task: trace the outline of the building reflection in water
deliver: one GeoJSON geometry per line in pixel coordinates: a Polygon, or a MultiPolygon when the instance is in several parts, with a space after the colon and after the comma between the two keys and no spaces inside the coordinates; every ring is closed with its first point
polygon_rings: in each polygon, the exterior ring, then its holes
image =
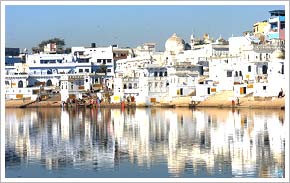
{"type": "Polygon", "coordinates": [[[284,177],[285,136],[284,111],[250,110],[201,109],[197,110],[185,109],[140,108],[135,109],[127,109],[123,111],[119,109],[71,109],[67,110],[53,109],[6,109],[6,121],[5,125],[6,141],[6,168],[24,165],[29,168],[30,164],[38,164],[49,170],[55,170],[65,167],[90,170],[101,172],[105,170],[113,173],[126,162],[148,171],[152,168],[161,165],[167,168],[168,174],[160,175],[162,177],[284,177]]]}

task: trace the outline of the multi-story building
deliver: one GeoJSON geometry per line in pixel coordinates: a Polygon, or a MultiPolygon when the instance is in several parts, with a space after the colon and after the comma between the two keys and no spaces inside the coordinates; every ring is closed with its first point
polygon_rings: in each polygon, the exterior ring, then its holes
{"type": "Polygon", "coordinates": [[[272,10],[274,11],[269,11],[269,12],[271,16],[269,19],[270,29],[267,34],[267,35],[270,40],[272,39],[276,39],[285,40],[285,10],[272,10]]]}
{"type": "Polygon", "coordinates": [[[254,36],[257,36],[264,35],[268,32],[269,26],[270,25],[267,20],[263,20],[265,21],[255,23],[253,26],[253,32],[254,36]]]}

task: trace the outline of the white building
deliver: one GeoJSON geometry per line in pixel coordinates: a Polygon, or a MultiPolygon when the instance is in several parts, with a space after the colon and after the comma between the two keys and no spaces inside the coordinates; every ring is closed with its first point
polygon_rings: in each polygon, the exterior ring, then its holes
{"type": "Polygon", "coordinates": [[[88,92],[86,91],[90,90],[90,77],[87,75],[82,75],[72,74],[68,74],[70,75],[65,75],[61,76],[60,83],[60,87],[61,101],[67,101],[68,98],[71,98],[82,99],[82,94],[88,92]]]}

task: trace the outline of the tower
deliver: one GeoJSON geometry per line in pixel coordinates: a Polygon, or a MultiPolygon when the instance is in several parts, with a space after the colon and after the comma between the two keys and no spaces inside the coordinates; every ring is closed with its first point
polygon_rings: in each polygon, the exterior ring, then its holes
{"type": "Polygon", "coordinates": [[[192,34],[190,38],[190,42],[191,50],[195,49],[194,48],[195,43],[194,38],[194,34],[192,34]]]}

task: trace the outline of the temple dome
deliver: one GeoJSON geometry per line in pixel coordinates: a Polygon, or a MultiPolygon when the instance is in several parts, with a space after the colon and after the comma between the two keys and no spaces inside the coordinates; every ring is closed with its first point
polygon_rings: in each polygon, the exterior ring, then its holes
{"type": "Polygon", "coordinates": [[[185,42],[182,38],[178,37],[176,33],[175,33],[166,41],[165,46],[166,51],[174,54],[177,54],[183,51],[184,51],[185,47],[185,42]]]}

